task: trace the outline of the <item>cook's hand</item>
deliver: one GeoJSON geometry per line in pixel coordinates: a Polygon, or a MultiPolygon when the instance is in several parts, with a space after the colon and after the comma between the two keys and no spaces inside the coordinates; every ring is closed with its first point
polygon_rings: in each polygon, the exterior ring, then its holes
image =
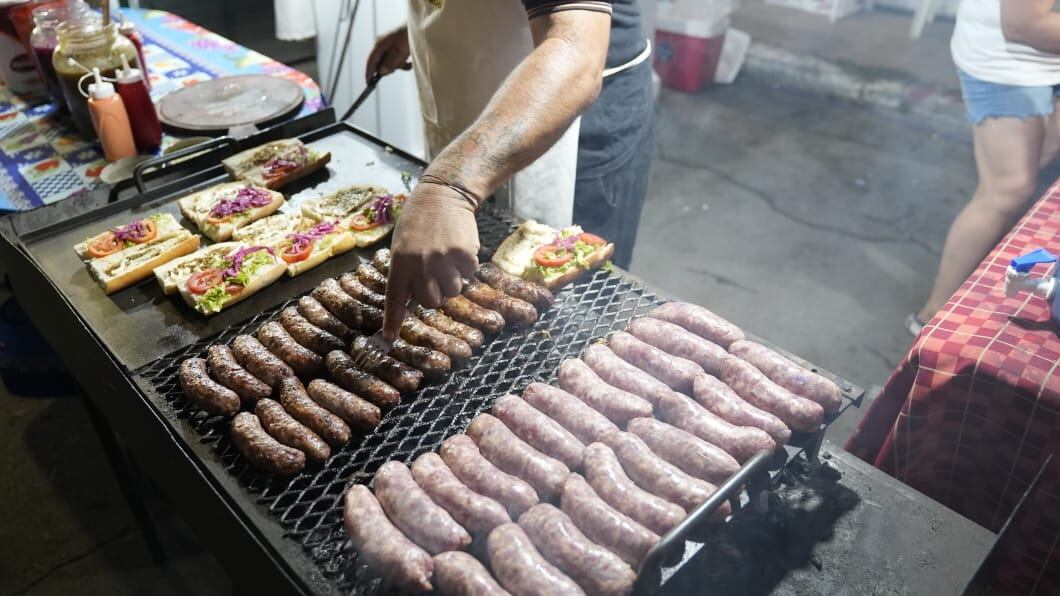
{"type": "Polygon", "coordinates": [[[437,308],[448,298],[458,295],[462,288],[461,277],[472,277],[478,265],[479,238],[473,208],[459,193],[445,186],[421,182],[413,190],[406,202],[394,232],[391,248],[391,263],[387,286],[384,322],[384,337],[391,341],[398,337],[405,314],[405,307],[410,297],[426,308],[437,308]]]}
{"type": "Polygon", "coordinates": [[[399,69],[410,70],[413,65],[409,62],[410,54],[410,48],[407,27],[400,27],[378,38],[367,60],[365,77],[367,82],[371,81],[376,72],[381,76],[385,76],[399,69]]]}

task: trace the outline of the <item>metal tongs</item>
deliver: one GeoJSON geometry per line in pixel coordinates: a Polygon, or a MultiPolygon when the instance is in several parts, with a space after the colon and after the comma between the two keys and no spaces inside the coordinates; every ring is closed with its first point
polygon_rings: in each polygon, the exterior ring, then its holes
{"type": "MultiPolygon", "coordinates": [[[[369,372],[380,364],[385,356],[391,351],[394,342],[385,339],[382,328],[369,336],[369,343],[372,349],[363,351],[352,358],[352,363],[358,368],[366,372],[369,372]]],[[[414,300],[410,299],[405,306],[406,317],[412,316],[412,313],[420,309],[419,304],[414,300]]]]}

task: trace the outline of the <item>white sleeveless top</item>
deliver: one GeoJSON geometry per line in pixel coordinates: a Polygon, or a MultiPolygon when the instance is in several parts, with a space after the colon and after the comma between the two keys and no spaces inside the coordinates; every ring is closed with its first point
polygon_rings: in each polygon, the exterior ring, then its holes
{"type": "Polygon", "coordinates": [[[1007,41],[1002,34],[1000,0],[962,0],[958,10],[956,25],[951,42],[952,57],[957,66],[971,76],[988,82],[1019,86],[1051,86],[1060,84],[1060,55],[1043,53],[1028,46],[1007,41]]]}

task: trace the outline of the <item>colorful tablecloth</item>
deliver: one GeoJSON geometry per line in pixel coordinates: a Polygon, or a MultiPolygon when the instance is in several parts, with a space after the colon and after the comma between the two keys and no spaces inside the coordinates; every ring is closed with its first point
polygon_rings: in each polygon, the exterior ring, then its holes
{"type": "MultiPolygon", "coordinates": [[[[1003,240],[925,328],[864,417],[845,448],[865,460],[992,531],[999,531],[1048,454],[1060,454],[1060,331],[1052,321],[1046,301],[1025,293],[1007,299],[1003,291],[1005,272],[1012,258],[1040,247],[1060,254],[1060,182],[1056,183],[1003,240]]],[[[1060,468],[1055,460],[1037,488],[1009,543],[1017,547],[1002,553],[991,582],[1002,594],[1060,594],[1060,468]]],[[[1034,276],[1052,272],[1036,270],[1034,276]]]]}
{"type": "MultiPolygon", "coordinates": [[[[69,123],[57,117],[53,103],[29,103],[0,85],[0,211],[23,210],[64,199],[87,191],[100,184],[99,175],[105,163],[98,143],[85,141],[75,131],[69,123]]],[[[169,92],[198,82],[232,74],[269,74],[293,80],[304,89],[305,99],[300,116],[323,109],[324,102],[317,84],[307,75],[168,12],[127,9],[122,13],[137,25],[144,38],[144,52],[152,84],[152,96],[156,101],[169,92]]],[[[166,133],[163,142],[163,149],[177,139],[166,133]]]]}

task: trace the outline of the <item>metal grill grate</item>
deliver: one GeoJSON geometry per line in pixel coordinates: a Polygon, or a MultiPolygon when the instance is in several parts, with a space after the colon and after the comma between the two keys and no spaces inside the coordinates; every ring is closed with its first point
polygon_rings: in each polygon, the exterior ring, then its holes
{"type": "MultiPolygon", "coordinates": [[[[203,354],[210,344],[229,341],[240,333],[253,332],[294,300],[282,304],[216,336],[173,353],[138,370],[140,383],[164,414],[188,423],[219,457],[226,471],[236,476],[254,500],[278,519],[288,536],[302,545],[324,573],[344,590],[363,594],[374,589],[362,567],[357,565],[341,522],[341,498],[349,482],[368,483],[380,465],[391,459],[410,462],[420,454],[436,449],[446,437],[462,430],[475,415],[490,408],[496,398],[510,392],[518,393],[532,381],[553,382],[562,359],[578,356],[589,343],[625,326],[632,317],[644,315],[661,301],[636,283],[602,271],[597,271],[558,294],[556,302],[532,328],[505,332],[490,342],[463,367],[427,385],[385,415],[380,425],[367,435],[355,438],[319,468],[310,467],[292,478],[280,479],[258,472],[236,450],[229,437],[225,418],[207,415],[185,399],[177,382],[177,368],[185,358],[203,354]]],[[[494,248],[510,233],[514,223],[488,206],[477,216],[483,247],[494,248]]]]}

